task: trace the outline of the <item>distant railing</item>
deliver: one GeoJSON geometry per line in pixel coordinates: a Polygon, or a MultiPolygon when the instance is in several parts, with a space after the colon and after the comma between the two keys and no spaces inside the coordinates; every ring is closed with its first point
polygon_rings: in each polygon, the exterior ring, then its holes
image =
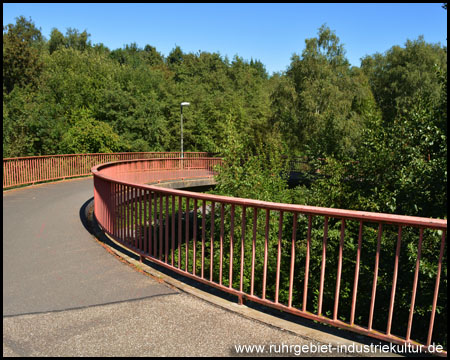
{"type": "MultiPolygon", "coordinates": [[[[133,153],[116,153],[78,154],[56,155],[9,158],[3,158],[3,189],[45,181],[55,180],[81,176],[87,176],[92,175],[91,168],[96,165],[103,163],[115,161],[138,159],[165,158],[173,158],[180,157],[180,153],[176,152],[137,152],[133,153]]],[[[187,152],[184,157],[188,158],[205,157],[208,153],[200,152],[187,152]]]]}
{"type": "MultiPolygon", "coordinates": [[[[136,160],[98,165],[92,169],[94,176],[95,216],[103,230],[113,238],[139,255],[178,273],[237,296],[240,304],[245,300],[256,302],[282,311],[394,343],[418,347],[422,345],[429,346],[446,338],[446,303],[442,304],[446,289],[446,282],[441,279],[443,265],[446,261],[445,243],[447,226],[446,220],[276,203],[175,190],[144,184],[161,180],[213,176],[221,161],[217,158],[188,159],[172,158],[168,159],[136,160]],[[435,316],[439,316],[437,335],[435,316]],[[436,310],[443,308],[445,313],[438,314],[436,310]]],[[[447,355],[446,350],[438,355],[447,355]]]]}

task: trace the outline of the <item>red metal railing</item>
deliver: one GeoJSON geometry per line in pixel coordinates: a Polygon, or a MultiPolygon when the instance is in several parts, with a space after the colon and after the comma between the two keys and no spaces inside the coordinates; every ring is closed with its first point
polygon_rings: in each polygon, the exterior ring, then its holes
{"type": "Polygon", "coordinates": [[[141,256],[178,273],[237,296],[240,304],[245,299],[313,320],[398,344],[410,344],[414,347],[433,344],[437,304],[442,294],[441,280],[442,265],[445,258],[446,220],[276,203],[175,190],[143,184],[160,180],[213,176],[215,165],[220,164],[220,159],[215,158],[138,160],[98,165],[93,168],[94,180],[95,215],[100,225],[106,233],[141,256]],[[416,313],[416,302],[420,299],[421,305],[429,292],[426,307],[431,307],[431,311],[416,313]],[[427,276],[434,276],[434,285],[418,282],[427,276]],[[411,301],[407,300],[407,308],[400,306],[410,294],[411,301]],[[428,328],[427,336],[420,330],[414,330],[414,323],[417,329],[428,328]],[[403,268],[410,263],[414,264],[412,268],[403,268]],[[422,296],[417,297],[419,285],[422,296]],[[352,278],[351,284],[345,279],[352,278]]]}
{"type": "MultiPolygon", "coordinates": [[[[80,154],[56,155],[11,158],[3,158],[3,188],[5,189],[16,186],[31,184],[44,181],[48,181],[68,178],[80,176],[87,176],[92,175],[91,168],[96,165],[107,162],[136,159],[167,158],[175,158],[180,157],[180,153],[174,152],[136,152],[138,153],[80,154]]],[[[205,157],[208,153],[200,152],[187,152],[184,157],[188,158],[205,157]]]]}

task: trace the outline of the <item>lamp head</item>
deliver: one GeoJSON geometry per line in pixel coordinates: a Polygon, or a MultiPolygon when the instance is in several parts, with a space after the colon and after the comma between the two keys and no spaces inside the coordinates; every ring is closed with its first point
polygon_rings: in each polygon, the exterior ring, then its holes
{"type": "Polygon", "coordinates": [[[181,106],[188,106],[191,104],[188,102],[183,102],[182,101],[181,106]]]}

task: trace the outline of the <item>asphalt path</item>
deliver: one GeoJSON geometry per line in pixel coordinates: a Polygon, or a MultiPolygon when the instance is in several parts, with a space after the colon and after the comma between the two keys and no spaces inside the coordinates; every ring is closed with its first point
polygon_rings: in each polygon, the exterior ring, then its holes
{"type": "MultiPolygon", "coordinates": [[[[180,291],[139,272],[106,251],[88,230],[84,221],[86,210],[93,197],[93,178],[83,178],[22,188],[3,192],[3,356],[234,356],[259,354],[245,352],[241,354],[236,347],[240,345],[266,345],[264,356],[297,355],[293,351],[304,345],[326,345],[326,341],[320,342],[240,315],[180,291]],[[278,346],[291,345],[291,353],[269,353],[269,345],[278,346]]],[[[311,355],[336,356],[336,351],[311,355]]]]}
{"type": "Polygon", "coordinates": [[[3,193],[3,316],[71,309],[147,297],[174,294],[174,290],[154,281],[112,258],[93,238],[81,221],[86,205],[93,196],[93,178],[85,178],[62,182],[45,184],[34,187],[15,190],[3,193]]]}

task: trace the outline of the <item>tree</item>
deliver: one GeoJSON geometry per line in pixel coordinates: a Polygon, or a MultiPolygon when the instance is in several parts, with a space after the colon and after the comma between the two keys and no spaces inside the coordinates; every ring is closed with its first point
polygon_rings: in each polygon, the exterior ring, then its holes
{"type": "Polygon", "coordinates": [[[268,79],[268,74],[266,69],[263,63],[259,60],[253,60],[253,58],[252,58],[249,63],[250,67],[254,68],[262,79],[268,79]]]}
{"type": "Polygon", "coordinates": [[[447,51],[438,44],[430,44],[425,42],[422,35],[416,40],[407,40],[405,47],[394,46],[384,54],[377,53],[362,59],[361,68],[368,77],[371,88],[377,103],[382,112],[384,121],[388,127],[400,116],[408,114],[410,108],[421,98],[426,97],[436,105],[440,98],[442,89],[438,79],[438,74],[435,69],[440,68],[446,71],[447,61],[447,51]]]}
{"type": "Polygon", "coordinates": [[[22,16],[16,19],[16,25],[9,24],[3,29],[8,31],[3,34],[3,86],[5,93],[10,93],[15,86],[23,87],[29,85],[35,88],[39,81],[39,77],[43,68],[43,64],[40,58],[39,50],[42,43],[42,36],[40,30],[36,28],[34,24],[31,20],[27,20],[22,16]]]}
{"type": "Polygon", "coordinates": [[[71,117],[73,126],[63,135],[61,143],[61,149],[63,153],[104,153],[117,152],[122,150],[122,146],[119,135],[115,133],[109,124],[96,120],[92,116],[92,111],[86,108],[82,108],[74,111],[71,117]]]}
{"type": "Polygon", "coordinates": [[[90,37],[90,33],[89,35],[86,30],[80,33],[77,29],[69,28],[68,28],[66,32],[66,47],[70,47],[77,50],[82,51],[86,50],[89,47],[91,47],[91,42],[87,39],[90,37]]]}
{"type": "Polygon", "coordinates": [[[61,48],[66,47],[66,39],[62,33],[57,29],[53,28],[51,32],[50,38],[48,42],[49,52],[51,54],[55,51],[61,48]]]}
{"type": "Polygon", "coordinates": [[[53,28],[51,32],[50,39],[48,42],[49,53],[51,54],[55,51],[62,48],[70,48],[75,49],[80,51],[84,51],[92,46],[90,40],[87,39],[91,36],[89,35],[86,30],[80,33],[78,29],[68,28],[65,37],[57,28],[53,28]]]}
{"type": "Polygon", "coordinates": [[[265,142],[260,144],[256,152],[252,154],[248,150],[252,139],[245,133],[239,132],[231,116],[228,116],[226,122],[225,143],[222,152],[223,161],[217,176],[217,185],[214,192],[223,195],[268,201],[281,202],[290,202],[290,197],[287,184],[287,179],[286,160],[283,156],[283,147],[280,134],[275,129],[265,142]]]}
{"type": "Polygon", "coordinates": [[[143,56],[144,60],[148,65],[153,66],[162,65],[164,62],[164,57],[157,51],[155,47],[152,46],[147,44],[144,48],[143,56]]]}
{"type": "Polygon", "coordinates": [[[44,40],[40,29],[37,28],[31,18],[28,21],[25,17],[21,16],[16,19],[16,24],[9,24],[3,28],[4,31],[7,30],[7,32],[10,36],[14,36],[18,38],[22,41],[30,45],[37,47],[41,45],[44,40]]]}
{"type": "Polygon", "coordinates": [[[176,46],[169,54],[167,58],[166,59],[167,64],[170,66],[178,65],[179,63],[180,65],[183,60],[183,52],[179,46],[176,46]]]}
{"type": "Polygon", "coordinates": [[[363,74],[356,69],[351,69],[349,63],[345,56],[345,51],[337,36],[324,24],[319,30],[318,37],[305,40],[306,46],[301,56],[294,54],[286,74],[286,80],[280,81],[272,98],[273,123],[279,123],[286,136],[286,140],[297,153],[308,153],[312,158],[334,156],[339,157],[352,155],[358,146],[366,121],[366,115],[375,107],[374,100],[363,74]]]}

